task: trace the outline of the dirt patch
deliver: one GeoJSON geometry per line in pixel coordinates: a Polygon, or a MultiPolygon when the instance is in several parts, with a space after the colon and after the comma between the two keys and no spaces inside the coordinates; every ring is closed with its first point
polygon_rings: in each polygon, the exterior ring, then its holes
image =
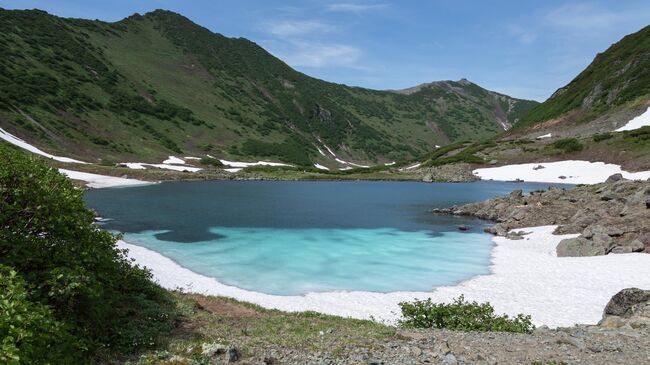
{"type": "Polygon", "coordinates": [[[256,310],[240,303],[231,302],[224,298],[208,297],[196,297],[197,308],[200,310],[206,311],[210,313],[227,317],[240,318],[248,318],[261,316],[256,310]]]}

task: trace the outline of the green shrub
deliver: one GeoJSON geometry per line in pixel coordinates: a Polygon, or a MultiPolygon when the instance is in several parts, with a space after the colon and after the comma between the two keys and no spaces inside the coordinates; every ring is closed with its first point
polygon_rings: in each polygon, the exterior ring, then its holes
{"type": "Polygon", "coordinates": [[[565,153],[573,152],[577,152],[582,150],[584,146],[575,138],[566,138],[558,140],[551,144],[551,146],[557,149],[561,150],[565,153]]]}
{"type": "Polygon", "coordinates": [[[64,325],[55,319],[51,309],[44,305],[30,301],[24,281],[10,268],[0,265],[0,364],[36,364],[59,363],[77,363],[83,359],[75,355],[75,347],[72,336],[68,333],[64,325]]]}
{"type": "Polygon", "coordinates": [[[153,345],[162,331],[170,331],[175,315],[175,308],[170,294],[152,282],[149,272],[132,264],[123,251],[116,247],[116,237],[93,224],[94,214],[84,206],[81,190],[74,188],[69,180],[36,158],[26,156],[22,152],[0,145],[0,218],[0,263],[13,268],[30,289],[27,300],[50,307],[55,319],[65,324],[78,346],[77,352],[90,358],[95,351],[125,351],[153,345]]]}
{"type": "Polygon", "coordinates": [[[597,134],[593,135],[593,140],[594,142],[598,142],[612,138],[614,136],[610,133],[603,133],[601,134],[597,134]]]}
{"type": "Polygon", "coordinates": [[[224,166],[222,162],[219,160],[214,158],[210,158],[206,157],[207,158],[201,158],[199,161],[200,164],[203,165],[217,167],[222,167],[224,166]]]}
{"type": "Polygon", "coordinates": [[[488,303],[467,302],[462,295],[449,304],[441,303],[433,303],[430,299],[399,303],[403,317],[400,321],[400,326],[411,328],[445,328],[464,331],[492,331],[526,333],[531,332],[534,328],[531,321],[531,316],[520,314],[512,318],[506,315],[496,315],[492,306],[488,303]]]}

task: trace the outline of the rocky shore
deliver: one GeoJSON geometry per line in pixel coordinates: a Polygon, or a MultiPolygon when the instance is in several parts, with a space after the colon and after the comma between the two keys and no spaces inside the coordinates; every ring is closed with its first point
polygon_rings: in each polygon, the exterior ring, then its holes
{"type": "MultiPolygon", "coordinates": [[[[229,332],[231,337],[214,341],[187,343],[175,352],[157,354],[155,358],[164,364],[222,364],[229,363],[259,365],[294,364],[298,365],[324,365],[353,364],[360,365],[421,364],[458,365],[536,364],[540,365],[579,364],[601,365],[624,364],[650,364],[650,291],[630,288],[615,295],[604,310],[603,319],[599,325],[552,329],[541,327],[528,334],[496,332],[464,332],[439,329],[409,329],[397,328],[388,338],[375,338],[368,334],[358,333],[352,336],[345,329],[335,326],[315,331],[315,337],[310,344],[295,346],[280,345],[274,342],[250,342],[251,335],[241,330],[229,332]]],[[[245,326],[245,321],[262,320],[263,314],[250,308],[230,303],[217,308],[204,303],[214,301],[206,296],[199,307],[201,311],[219,316],[221,325],[245,326]]],[[[187,322],[185,326],[192,329],[197,323],[187,322]]]]}
{"type": "Polygon", "coordinates": [[[488,200],[483,202],[461,205],[443,209],[435,209],[433,213],[471,216],[496,222],[495,226],[485,229],[490,233],[515,239],[522,238],[525,232],[507,233],[514,229],[546,225],[559,225],[554,233],[561,234],[575,233],[581,236],[561,241],[557,248],[557,256],[591,256],[621,253],[641,252],[650,253],[650,181],[632,181],[623,179],[620,173],[609,177],[605,183],[585,186],[577,186],[570,189],[556,188],[552,187],[545,191],[536,191],[524,196],[521,190],[514,191],[507,196],[488,200]]]}

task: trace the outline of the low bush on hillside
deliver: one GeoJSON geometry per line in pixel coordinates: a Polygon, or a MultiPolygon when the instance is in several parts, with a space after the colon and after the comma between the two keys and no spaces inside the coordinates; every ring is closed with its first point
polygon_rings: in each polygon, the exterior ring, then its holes
{"type": "Polygon", "coordinates": [[[613,134],[611,133],[603,133],[601,134],[596,134],[592,137],[594,142],[598,142],[613,138],[613,134]]]}
{"type": "Polygon", "coordinates": [[[206,157],[207,158],[202,158],[198,161],[201,165],[217,167],[222,167],[224,166],[222,162],[219,160],[214,158],[210,158],[206,157]]]}
{"type": "Polygon", "coordinates": [[[573,138],[567,138],[558,140],[550,145],[554,148],[563,151],[564,153],[575,152],[581,151],[584,147],[577,139],[573,138]]]}
{"type": "Polygon", "coordinates": [[[511,318],[506,315],[495,315],[494,308],[488,303],[467,302],[462,295],[450,303],[433,303],[430,299],[411,302],[403,302],[399,304],[402,312],[401,326],[409,328],[444,328],[463,331],[489,331],[506,332],[529,333],[534,329],[530,316],[521,314],[511,318]]]}
{"type": "Polygon", "coordinates": [[[116,248],[116,237],[94,225],[94,214],[84,206],[83,191],[75,188],[68,179],[36,158],[27,156],[19,151],[0,145],[0,258],[0,264],[4,267],[0,283],[2,295],[13,292],[1,305],[12,307],[13,312],[2,308],[0,328],[3,348],[13,357],[27,358],[52,355],[49,361],[35,361],[34,363],[82,363],[100,353],[132,350],[154,345],[162,333],[172,329],[176,313],[175,305],[169,293],[152,282],[150,272],[131,264],[124,251],[116,248]],[[86,360],[62,361],[58,351],[68,347],[75,348],[62,355],[86,360]],[[12,331],[16,332],[27,341],[17,340],[12,331]],[[30,313],[24,318],[20,313],[30,313]]]}

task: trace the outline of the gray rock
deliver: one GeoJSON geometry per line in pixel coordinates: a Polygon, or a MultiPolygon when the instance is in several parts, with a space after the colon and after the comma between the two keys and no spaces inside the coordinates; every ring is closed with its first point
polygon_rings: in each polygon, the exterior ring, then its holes
{"type": "Polygon", "coordinates": [[[458,362],[455,355],[453,353],[449,353],[445,355],[443,359],[442,364],[449,365],[457,365],[458,363],[458,362]]]}
{"type": "Polygon", "coordinates": [[[643,290],[636,288],[628,288],[620,291],[611,298],[604,310],[604,315],[614,315],[626,318],[633,316],[636,312],[640,304],[648,303],[650,300],[650,290],[643,290]]]}
{"type": "Polygon", "coordinates": [[[223,354],[227,352],[228,348],[228,347],[222,344],[214,343],[203,343],[202,346],[202,350],[201,354],[206,357],[211,358],[215,357],[214,356],[223,354]]]}
{"type": "Polygon", "coordinates": [[[240,358],[241,357],[239,351],[235,348],[232,347],[228,349],[226,355],[226,362],[230,363],[238,361],[240,358]]]}
{"type": "Polygon", "coordinates": [[[614,253],[625,253],[640,252],[644,251],[645,247],[645,246],[642,242],[637,239],[635,239],[624,245],[617,246],[612,249],[611,252],[614,253]]]}
{"type": "Polygon", "coordinates": [[[605,183],[613,183],[618,181],[623,180],[623,176],[621,173],[617,173],[610,176],[606,179],[605,183]]]}
{"type": "Polygon", "coordinates": [[[513,191],[509,194],[509,198],[512,199],[519,199],[523,198],[523,191],[520,189],[518,189],[513,191]]]}
{"type": "Polygon", "coordinates": [[[623,327],[637,329],[643,328],[645,329],[650,328],[650,290],[643,290],[636,288],[628,288],[621,291],[612,297],[612,298],[605,308],[602,320],[599,323],[600,326],[606,328],[619,328],[623,327]]]}
{"type": "Polygon", "coordinates": [[[556,252],[558,257],[568,257],[591,256],[605,255],[608,251],[608,247],[604,246],[598,242],[581,237],[575,237],[577,238],[564,239],[557,245],[556,252]]]}

